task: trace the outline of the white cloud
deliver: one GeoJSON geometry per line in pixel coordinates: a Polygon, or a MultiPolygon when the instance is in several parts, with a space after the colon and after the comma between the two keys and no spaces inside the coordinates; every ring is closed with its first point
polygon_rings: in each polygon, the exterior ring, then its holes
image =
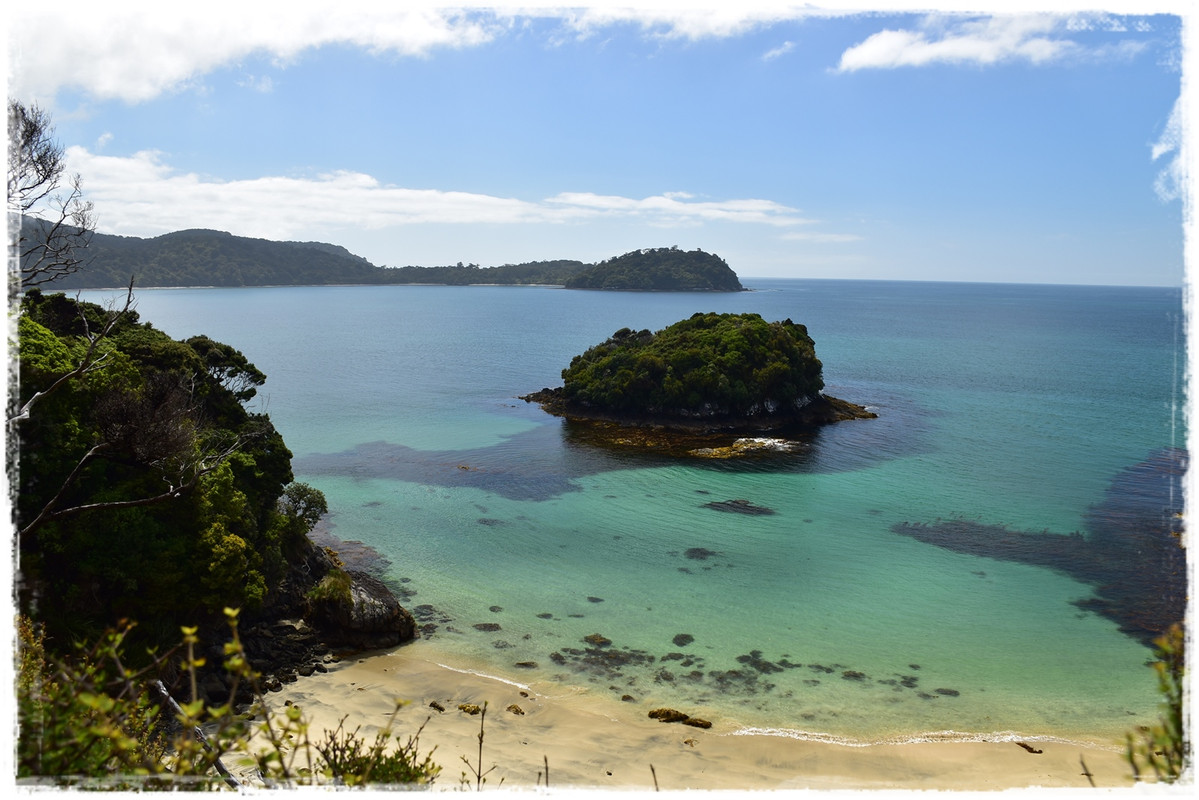
{"type": "Polygon", "coordinates": [[[237,85],[257,92],[266,94],[272,92],[274,87],[272,76],[264,76],[246,75],[241,80],[237,81],[237,85]]]}
{"type": "MultiPolygon", "coordinates": [[[[167,4],[137,0],[115,0],[105,3],[62,0],[52,4],[21,3],[9,12],[9,96],[46,105],[63,89],[80,89],[96,99],[141,103],[170,92],[196,87],[209,72],[253,56],[264,56],[282,68],[310,49],[336,44],[355,46],[371,53],[423,57],[438,50],[480,46],[532,19],[554,19],[568,34],[584,39],[616,25],[633,25],[651,37],[690,40],[736,36],[775,22],[826,13],[784,0],[748,0],[736,3],[696,0],[659,0],[651,7],[598,3],[594,0],[559,5],[541,0],[531,0],[519,6],[489,5],[468,0],[453,7],[436,0],[407,0],[403,4],[374,0],[342,0],[334,5],[298,0],[285,4],[214,0],[201,4],[167,4]]],[[[270,88],[259,78],[246,84],[261,91],[270,88]]]]}
{"type": "Polygon", "coordinates": [[[1159,199],[1164,202],[1181,199],[1185,178],[1181,154],[1181,146],[1183,127],[1183,101],[1180,97],[1174,105],[1165,127],[1157,142],[1152,145],[1151,154],[1152,160],[1156,161],[1164,157],[1171,156],[1156,177],[1154,188],[1159,199]]]}
{"type": "Polygon", "coordinates": [[[264,54],[285,65],[307,49],[333,44],[349,44],[376,53],[424,56],[438,48],[472,47],[492,39],[505,26],[494,14],[465,12],[420,5],[394,5],[365,0],[343,0],[334,6],[300,2],[284,5],[261,3],[213,3],[166,6],[127,1],[112,3],[21,4],[9,14],[9,94],[28,101],[49,99],[65,87],[81,89],[97,98],[139,102],[191,85],[209,71],[255,54],[264,54]]]}
{"type": "Polygon", "coordinates": [[[1146,47],[1143,42],[1128,40],[1096,47],[1086,47],[1067,37],[1069,33],[1097,29],[1119,32],[1122,28],[1109,18],[1067,17],[1056,15],[1033,14],[967,19],[929,17],[919,30],[884,30],[849,48],[842,55],[838,68],[842,72],[873,68],[919,67],[933,64],[988,65],[1019,61],[1040,65],[1069,58],[1101,60],[1130,58],[1146,47]]]}
{"type": "Polygon", "coordinates": [[[782,56],[791,51],[795,48],[795,43],[791,41],[786,41],[781,45],[768,51],[761,57],[765,61],[769,61],[782,56]]]}
{"type": "Polygon", "coordinates": [[[716,222],[789,226],[805,222],[796,210],[769,200],[743,199],[694,201],[687,192],[672,192],[641,198],[566,192],[538,201],[471,193],[384,185],[370,175],[342,170],[312,177],[269,176],[244,180],[224,181],[174,170],[159,152],[145,151],[129,157],[102,156],[78,146],[66,150],[70,169],[86,176],[85,195],[95,203],[101,232],[148,237],[185,228],[213,228],[243,235],[275,239],[310,238],[318,231],[342,228],[388,229],[420,224],[494,224],[505,225],[575,223],[619,219],[661,226],[689,225],[716,222]]]}
{"type": "Polygon", "coordinates": [[[650,34],[665,38],[695,40],[736,36],[769,24],[805,17],[817,12],[794,3],[728,2],[715,3],[685,2],[664,2],[660,1],[646,6],[612,4],[587,7],[564,16],[564,23],[580,36],[585,37],[616,24],[633,24],[650,34]]]}

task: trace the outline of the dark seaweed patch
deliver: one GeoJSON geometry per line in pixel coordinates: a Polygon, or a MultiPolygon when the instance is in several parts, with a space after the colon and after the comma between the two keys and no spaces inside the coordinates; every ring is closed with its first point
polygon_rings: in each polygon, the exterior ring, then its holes
{"type": "Polygon", "coordinates": [[[772,515],[776,513],[774,509],[757,505],[745,499],[736,499],[724,501],[715,501],[704,504],[703,507],[724,512],[736,513],[750,515],[772,515]]]}
{"type": "Polygon", "coordinates": [[[893,525],[894,532],[956,552],[1054,569],[1094,588],[1094,596],[1076,601],[1075,605],[1116,621],[1121,631],[1149,646],[1172,624],[1184,619],[1188,573],[1182,537],[1181,481],[1188,460],[1184,451],[1171,447],[1119,473],[1109,485],[1103,501],[1086,515],[1087,535],[1023,532],[967,520],[945,520],[930,524],[906,522],[893,525]]]}
{"type": "Polygon", "coordinates": [[[766,660],[762,658],[762,651],[758,650],[754,650],[749,654],[737,656],[736,661],[749,666],[761,673],[765,674],[769,674],[783,671],[783,667],[775,663],[766,660]]]}

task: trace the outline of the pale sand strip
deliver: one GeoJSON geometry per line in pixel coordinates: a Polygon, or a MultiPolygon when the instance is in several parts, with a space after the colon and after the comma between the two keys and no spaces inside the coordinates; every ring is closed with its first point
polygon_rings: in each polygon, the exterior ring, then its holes
{"type": "Polygon", "coordinates": [[[276,710],[289,701],[301,707],[317,741],[347,716],[346,727],[373,738],[398,699],[410,701],[398,714],[395,730],[403,740],[429,718],[420,739],[422,754],[435,746],[434,759],[443,769],[433,788],[458,790],[464,771],[474,782],[463,756],[477,763],[480,718],[458,710],[459,703],[487,704],[482,767],[489,772],[484,788],[533,788],[542,783],[548,758],[550,788],[653,790],[655,777],[661,790],[869,789],[987,791],[1036,787],[1066,787],[1093,792],[1083,771],[1083,760],[1097,786],[1109,789],[1132,786],[1129,769],[1118,748],[1046,741],[1029,742],[1043,753],[1031,754],[1014,742],[947,742],[849,746],[764,735],[732,735],[715,720],[711,731],[651,720],[639,704],[616,702],[571,689],[550,697],[515,684],[433,663],[407,647],[396,651],[349,659],[325,673],[302,679],[267,697],[276,710]],[[526,712],[520,716],[506,710],[513,703],[526,712]],[[442,714],[428,706],[435,700],[447,709],[442,714]]]}

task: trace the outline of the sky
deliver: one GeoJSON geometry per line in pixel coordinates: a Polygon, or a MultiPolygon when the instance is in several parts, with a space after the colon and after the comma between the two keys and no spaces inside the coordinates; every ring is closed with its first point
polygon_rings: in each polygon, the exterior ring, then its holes
{"type": "Polygon", "coordinates": [[[576,0],[567,8],[534,0],[515,5],[359,2],[183,4],[67,1],[10,10],[6,34],[9,98],[47,110],[103,233],[147,237],[189,228],[209,228],[257,238],[335,243],[381,266],[514,263],[554,259],[597,261],[640,248],[672,246],[718,253],[740,276],[1182,286],[1190,238],[1189,140],[1192,13],[1186,1],[1001,4],[907,3],[673,2],[617,5],[576,0]]]}

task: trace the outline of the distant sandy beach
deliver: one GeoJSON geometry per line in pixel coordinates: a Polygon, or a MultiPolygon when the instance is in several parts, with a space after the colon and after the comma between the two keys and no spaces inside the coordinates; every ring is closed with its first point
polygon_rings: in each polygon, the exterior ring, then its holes
{"type": "Polygon", "coordinates": [[[487,704],[482,769],[488,771],[483,789],[533,789],[546,786],[547,763],[549,789],[630,790],[926,790],[985,791],[1039,788],[1094,791],[1091,785],[1109,790],[1134,787],[1118,742],[1107,746],[1040,740],[974,742],[928,742],[855,746],[766,735],[736,735],[716,719],[708,730],[650,719],[646,707],[597,697],[577,688],[551,686],[538,689],[437,663],[413,647],[353,657],[330,667],[330,672],[300,679],[267,697],[272,708],[279,711],[289,702],[300,706],[311,725],[311,738],[317,741],[341,722],[373,740],[374,731],[384,726],[396,699],[406,700],[393,729],[403,741],[424,723],[419,752],[433,751],[433,760],[443,768],[433,787],[449,791],[475,787],[474,773],[463,758],[478,765],[480,718],[459,710],[459,704],[487,704]],[[445,711],[429,706],[436,701],[445,711]]]}

